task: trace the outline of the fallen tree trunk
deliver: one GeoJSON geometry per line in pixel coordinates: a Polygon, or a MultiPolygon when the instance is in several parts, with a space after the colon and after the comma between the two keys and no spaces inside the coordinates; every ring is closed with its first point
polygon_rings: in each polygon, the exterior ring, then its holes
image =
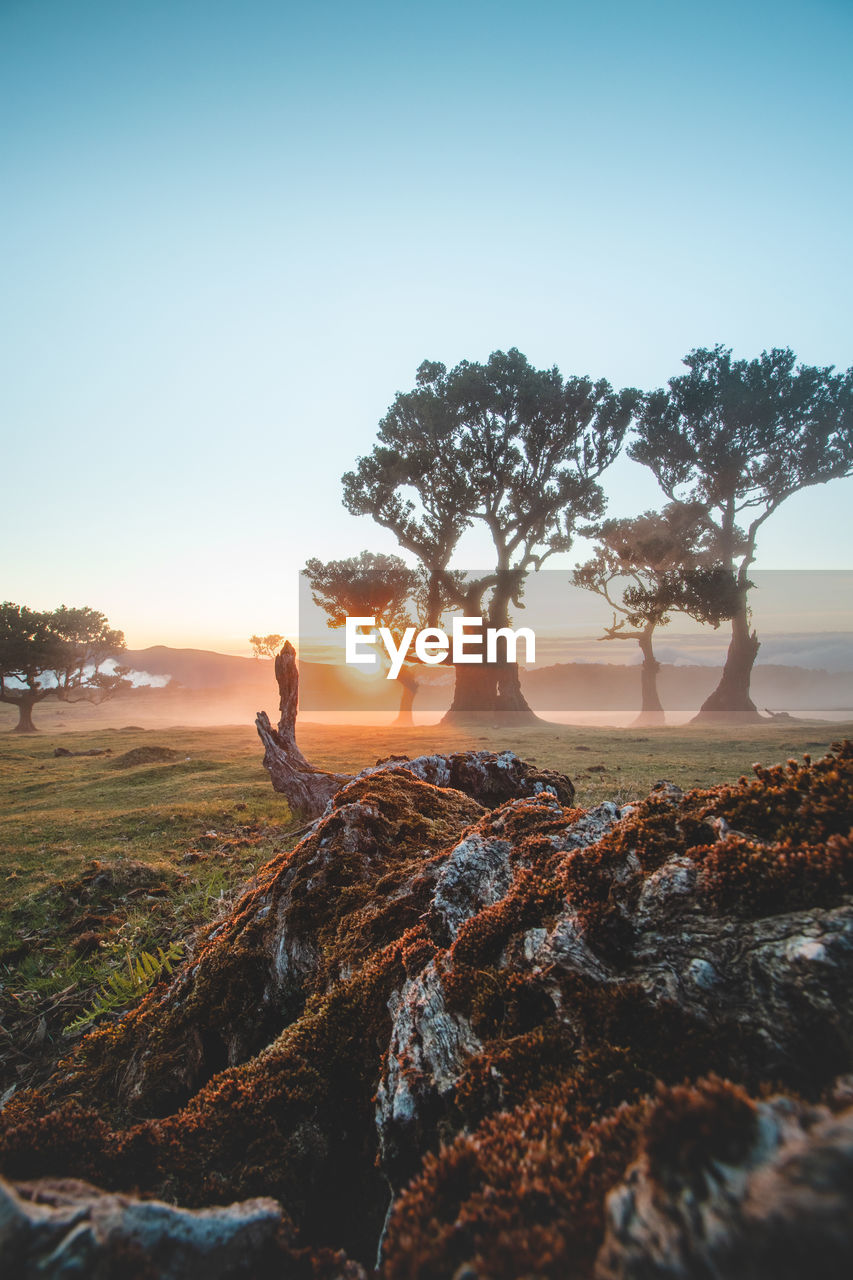
{"type": "Polygon", "coordinates": [[[275,660],[275,673],[280,695],[280,717],[277,729],[273,728],[266,712],[260,710],[256,717],[256,726],[265,750],[263,764],[269,773],[274,790],[287,798],[291,808],[312,819],[322,814],[331,798],[353,775],[333,774],[316,768],[307,761],[296,744],[295,729],[298,704],[298,675],[295,650],[288,640],[275,660]]]}

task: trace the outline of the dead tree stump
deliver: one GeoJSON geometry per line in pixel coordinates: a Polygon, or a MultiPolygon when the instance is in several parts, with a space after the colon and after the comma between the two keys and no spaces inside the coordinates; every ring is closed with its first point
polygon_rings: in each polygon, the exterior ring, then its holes
{"type": "Polygon", "coordinates": [[[256,726],[265,750],[263,764],[270,775],[273,789],[286,797],[292,809],[309,818],[319,817],[334,794],[351,779],[352,775],[331,773],[317,769],[307,761],[296,744],[295,729],[298,704],[298,675],[295,650],[290,642],[286,642],[275,660],[275,673],[280,695],[280,717],[277,729],[273,728],[266,712],[260,710],[256,717],[256,726]]]}

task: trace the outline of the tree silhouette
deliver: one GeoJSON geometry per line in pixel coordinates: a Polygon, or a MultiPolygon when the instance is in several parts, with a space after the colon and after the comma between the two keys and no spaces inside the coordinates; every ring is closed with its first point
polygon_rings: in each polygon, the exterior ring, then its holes
{"type": "Polygon", "coordinates": [[[651,469],[668,498],[699,507],[717,559],[728,575],[732,598],[732,636],[720,683],[700,709],[698,720],[756,720],[761,718],[749,695],[750,677],[760,643],[750,623],[748,569],[755,559],[758,536],[763,523],[796,491],[853,474],[853,368],[837,375],[831,367],[799,366],[791,349],[772,349],[751,360],[733,360],[730,348],[693,349],[683,360],[689,372],[670,379],[668,386],[644,396],[637,433],[628,450],[630,456],[651,469]]]}
{"type": "Polygon", "coordinates": [[[253,655],[256,659],[267,658],[274,658],[280,649],[284,641],[284,637],[276,633],[272,633],[264,636],[254,635],[248,638],[253,650],[253,655]]]}
{"type": "Polygon", "coordinates": [[[123,632],[111,629],[105,615],[88,607],[68,608],[64,605],[52,611],[37,611],[5,601],[0,607],[0,701],[17,706],[20,718],[13,732],[28,733],[37,731],[32,716],[34,706],[48,697],[67,702],[87,700],[99,702],[129,685],[128,668],[118,666],[111,674],[100,670],[104,663],[125,647],[123,632]]]}
{"type": "Polygon", "coordinates": [[[713,552],[702,509],[688,504],[670,503],[660,512],[648,511],[634,518],[610,519],[584,531],[598,540],[591,558],[573,570],[572,584],[600,595],[613,608],[613,622],[599,639],[637,641],[642,655],[641,678],[641,709],[636,725],[665,724],[665,717],[656,682],[660,666],[654,655],[653,638],[657,627],[667,625],[674,610],[685,612],[699,620],[719,625],[718,569],[708,573],[713,552]]]}
{"type": "MultiPolygon", "coordinates": [[[[575,376],[564,381],[558,369],[536,370],[519,351],[494,352],[485,365],[464,361],[449,372],[443,364],[425,361],[419,368],[415,390],[398,394],[380,425],[375,449],[343,477],[344,503],[353,514],[369,514],[421,560],[438,605],[441,597],[492,627],[509,626],[511,606],[520,607],[526,573],[539,568],[552,553],[569,549],[578,521],[601,516],[605,500],[597,479],[617,455],[639,394],[632,391],[614,392],[609,383],[575,376]],[[495,568],[480,578],[454,581],[448,566],[461,534],[476,523],[486,524],[494,546],[495,568]]],[[[458,665],[453,704],[445,720],[497,719],[520,724],[536,719],[521,694],[517,666],[500,655],[496,664],[458,665]]]]}
{"type": "MultiPolygon", "coordinates": [[[[348,616],[368,616],[376,618],[376,626],[389,628],[398,646],[404,630],[414,624],[412,614],[419,592],[423,593],[422,578],[398,556],[372,553],[364,550],[358,556],[326,562],[313,557],[307,561],[304,570],[315,604],[327,611],[329,628],[343,627],[348,616]]],[[[397,677],[402,689],[399,712],[395,723],[399,726],[413,725],[412,708],[418,684],[411,666],[403,664],[397,677]]]]}

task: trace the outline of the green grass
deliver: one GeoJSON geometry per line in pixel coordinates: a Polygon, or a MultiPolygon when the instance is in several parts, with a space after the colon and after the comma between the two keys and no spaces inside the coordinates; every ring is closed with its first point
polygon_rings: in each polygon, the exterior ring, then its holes
{"type": "Polygon", "coordinates": [[[4,800],[0,818],[0,1066],[5,1084],[44,1065],[62,1049],[62,1028],[90,1002],[95,990],[131,956],[189,940],[196,929],[225,909],[236,893],[278,849],[290,847],[296,823],[285,801],[271,790],[254,734],[243,730],[171,730],[167,733],[103,728],[89,731],[0,736],[0,767],[4,781],[4,800]],[[133,748],[163,746],[178,754],[167,762],[120,768],[120,757],[133,748]],[[57,744],[74,751],[110,747],[112,756],[54,757],[57,744]]]}
{"type": "Polygon", "coordinates": [[[853,735],[853,722],[839,723],[802,722],[783,725],[769,723],[734,729],[687,726],[668,728],[626,728],[551,725],[521,730],[479,730],[469,733],[440,726],[420,727],[412,730],[314,726],[307,724],[299,728],[300,746],[312,762],[326,769],[354,770],[389,754],[408,754],[469,749],[514,750],[523,758],[568,774],[576,785],[578,803],[587,807],[608,798],[624,802],[644,796],[656,781],[666,778],[685,788],[714,785],[750,772],[753,762],[771,763],[807,752],[815,756],[823,754],[835,740],[853,735]]]}
{"type": "MultiPolygon", "coordinates": [[[[190,940],[195,929],[217,916],[274,852],[292,846],[301,821],[272,790],[261,764],[262,750],[253,727],[122,729],[106,726],[22,736],[0,732],[0,768],[4,781],[0,829],[0,1062],[14,1082],[37,1073],[62,1051],[62,1028],[89,1003],[95,990],[131,955],[190,940]],[[120,757],[134,748],[162,747],[175,754],[167,760],[120,767],[120,757]],[[54,757],[56,745],[74,751],[110,747],[111,756],[54,757]]],[[[508,747],[535,763],[567,773],[576,784],[578,802],[587,807],[607,798],[623,803],[645,794],[655,782],[665,777],[686,788],[736,779],[756,761],[768,764],[807,752],[818,757],[838,738],[853,736],[853,724],[810,723],[731,730],[685,727],[636,730],[552,725],[519,731],[478,730],[471,732],[437,726],[402,729],[300,725],[302,751],[319,767],[352,773],[386,755],[508,747]]]]}
{"type": "MultiPolygon", "coordinates": [[[[270,845],[295,822],[285,801],[273,792],[261,763],[261,748],[253,727],[217,727],[209,729],[121,730],[107,728],[28,736],[0,734],[0,766],[4,779],[4,800],[0,816],[0,910],[37,890],[72,877],[92,859],[132,858],[152,865],[162,861],[172,864],[209,830],[226,837],[264,830],[270,845]],[[120,769],[115,760],[132,748],[162,746],[178,754],[175,760],[120,769]],[[74,751],[110,747],[113,756],[53,757],[58,744],[74,751]]],[[[404,729],[301,725],[298,735],[303,749],[315,765],[332,770],[355,771],[387,754],[509,747],[538,764],[568,773],[577,785],[579,802],[587,806],[603,798],[632,799],[664,776],[684,787],[712,785],[748,772],[753,761],[771,763],[802,752],[823,753],[834,740],[853,733],[853,724],[812,723],[727,730],[689,727],[640,730],[563,726],[517,730],[465,731],[438,726],[404,729]]]]}
{"type": "Polygon", "coordinates": [[[10,900],[73,874],[93,858],[132,857],[145,863],[171,858],[209,830],[227,833],[257,825],[275,829],[293,824],[286,802],[272,792],[253,733],[240,729],[145,731],[104,730],[23,736],[0,735],[0,762],[5,780],[4,806],[0,815],[0,865],[3,877],[3,897],[10,900]],[[178,753],[177,760],[128,768],[117,767],[116,760],[132,748],[164,746],[178,753]],[[57,745],[75,751],[110,747],[113,756],[53,757],[57,745]]]}

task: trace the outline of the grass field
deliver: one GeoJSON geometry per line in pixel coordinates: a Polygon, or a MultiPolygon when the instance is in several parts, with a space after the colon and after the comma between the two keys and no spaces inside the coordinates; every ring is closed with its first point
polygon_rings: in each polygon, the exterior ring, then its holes
{"type": "MultiPolygon", "coordinates": [[[[43,1069],[62,1051],[64,1025],[83,1010],[100,984],[131,955],[176,941],[187,945],[196,929],[227,908],[236,893],[276,851],[291,847],[301,823],[271,787],[261,764],[262,751],[254,727],[167,728],[67,727],[26,737],[0,732],[0,767],[4,781],[0,831],[0,1093],[43,1069]],[[110,750],[110,755],[55,757],[57,745],[71,751],[110,750]]],[[[567,773],[576,783],[578,802],[587,807],[607,797],[621,803],[645,794],[655,782],[665,777],[685,788],[735,779],[757,761],[768,764],[807,752],[817,757],[840,738],[853,736],[853,723],[776,723],[729,731],[689,727],[635,730],[554,725],[521,731],[466,732],[438,726],[403,729],[300,725],[299,742],[311,762],[330,770],[354,772],[389,754],[509,747],[535,763],[567,773]]]]}

